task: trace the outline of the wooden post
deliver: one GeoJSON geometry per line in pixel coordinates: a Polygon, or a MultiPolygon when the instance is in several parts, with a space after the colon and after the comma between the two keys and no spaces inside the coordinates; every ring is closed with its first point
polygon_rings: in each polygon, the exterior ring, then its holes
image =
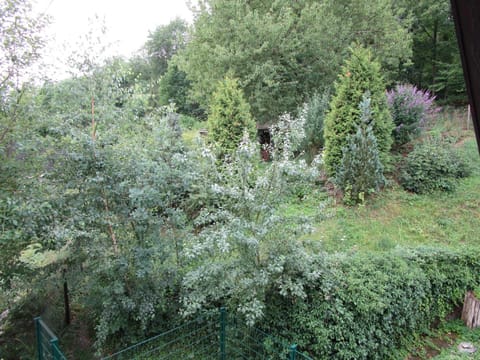
{"type": "Polygon", "coordinates": [[[469,130],[469,125],[472,120],[471,119],[471,112],[470,105],[468,105],[467,114],[467,130],[469,130]]]}
{"type": "Polygon", "coordinates": [[[476,298],[474,293],[472,291],[468,291],[465,296],[465,298],[461,317],[467,327],[471,328],[475,328],[480,326],[480,300],[476,298]]]}

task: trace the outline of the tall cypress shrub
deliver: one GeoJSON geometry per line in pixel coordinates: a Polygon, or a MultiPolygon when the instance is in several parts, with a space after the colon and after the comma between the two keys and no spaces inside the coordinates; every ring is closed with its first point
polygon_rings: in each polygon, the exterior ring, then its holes
{"type": "Polygon", "coordinates": [[[362,100],[362,96],[366,91],[370,91],[371,105],[371,118],[368,125],[372,127],[373,133],[377,140],[381,161],[385,166],[392,143],[392,131],[394,127],[387,103],[384,81],[382,77],[380,64],[373,59],[370,51],[360,46],[356,46],[351,49],[351,54],[342,67],[342,71],[335,85],[335,94],[330,103],[330,110],[325,119],[324,131],[325,143],[324,160],[328,176],[335,176],[342,157],[342,149],[347,145],[348,137],[356,133],[357,127],[361,121],[361,115],[358,105],[362,100]]]}
{"type": "Polygon", "coordinates": [[[371,118],[370,99],[367,92],[359,106],[361,113],[361,122],[357,127],[357,132],[353,135],[349,136],[347,144],[343,149],[343,154],[340,166],[337,170],[335,181],[336,185],[340,187],[344,194],[344,201],[348,204],[355,204],[363,201],[367,194],[378,191],[385,183],[385,179],[383,175],[383,167],[380,161],[379,156],[377,141],[374,135],[370,121],[371,118]]]}
{"type": "Polygon", "coordinates": [[[208,137],[210,142],[214,143],[220,156],[224,156],[233,153],[242,139],[244,132],[247,131],[252,140],[256,135],[256,124],[250,113],[250,109],[249,105],[244,98],[242,90],[239,88],[237,80],[227,76],[218,86],[212,97],[210,105],[210,110],[207,122],[208,126],[208,137]]]}

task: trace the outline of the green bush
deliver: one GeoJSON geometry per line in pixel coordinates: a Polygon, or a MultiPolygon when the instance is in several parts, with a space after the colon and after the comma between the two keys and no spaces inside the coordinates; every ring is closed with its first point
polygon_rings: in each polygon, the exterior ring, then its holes
{"type": "Polygon", "coordinates": [[[311,162],[314,158],[324,146],[324,119],[328,108],[330,96],[329,92],[326,91],[322,94],[315,93],[311,99],[306,103],[302,107],[299,115],[304,117],[305,122],[304,127],[305,137],[301,145],[301,150],[305,152],[308,163],[311,162]]]}
{"type": "Polygon", "coordinates": [[[180,115],[180,119],[179,119],[182,130],[188,130],[199,129],[203,126],[205,126],[205,123],[195,118],[188,115],[180,115]]]}
{"type": "Polygon", "coordinates": [[[392,139],[393,122],[388,108],[384,82],[382,78],[380,64],[372,58],[371,52],[367,49],[358,46],[352,49],[350,57],[342,68],[342,72],[335,86],[335,94],[330,103],[330,110],[325,119],[324,131],[325,143],[324,160],[328,175],[335,176],[342,157],[342,149],[346,146],[348,137],[356,132],[357,126],[361,121],[360,112],[358,105],[362,100],[362,96],[366,91],[370,92],[372,113],[371,124],[374,134],[377,139],[381,159],[384,167],[389,156],[392,139]]]}
{"type": "Polygon", "coordinates": [[[266,330],[297,342],[301,351],[306,351],[315,359],[387,359],[398,358],[398,351],[411,345],[415,336],[426,330],[435,322],[442,319],[463,301],[464,292],[479,285],[480,277],[480,252],[471,250],[454,250],[430,248],[422,248],[414,250],[397,249],[389,253],[332,254],[323,256],[316,265],[321,277],[311,282],[305,299],[294,298],[286,299],[272,295],[267,305],[269,322],[266,330]]]}
{"type": "Polygon", "coordinates": [[[353,136],[349,136],[347,145],[343,149],[343,154],[341,163],[337,171],[335,182],[342,190],[344,194],[344,202],[348,204],[354,204],[363,201],[366,195],[379,190],[385,183],[385,179],[383,175],[383,167],[380,161],[377,141],[373,133],[372,127],[370,123],[371,116],[370,103],[370,99],[366,93],[359,107],[361,111],[361,122],[357,127],[357,131],[353,136]]]}
{"type": "Polygon", "coordinates": [[[184,314],[193,314],[221,303],[232,311],[242,314],[251,325],[263,316],[266,301],[265,292],[272,285],[282,294],[303,294],[304,279],[298,278],[298,274],[313,268],[308,266],[311,256],[296,238],[311,231],[311,220],[306,216],[292,216],[278,211],[292,191],[298,191],[297,196],[301,197],[314,186],[319,174],[316,162],[309,166],[302,160],[298,161],[295,156],[295,147],[302,141],[303,125],[301,121],[286,114],[281,117],[271,132],[275,147],[270,148],[271,161],[267,164],[261,162],[256,141],[246,137],[230,157],[221,161],[217,160],[209,148],[199,149],[196,162],[199,170],[204,174],[194,186],[192,197],[199,206],[193,223],[196,233],[190,235],[185,243],[185,255],[192,265],[182,279],[182,302],[184,306],[184,314]],[[292,184],[297,184],[293,190],[292,184]]]}
{"type": "Polygon", "coordinates": [[[219,83],[217,89],[212,96],[210,107],[210,112],[207,120],[209,140],[216,145],[220,156],[234,153],[241,141],[246,130],[253,140],[256,135],[256,125],[250,113],[250,107],[244,98],[243,93],[238,85],[237,80],[227,77],[223,82],[219,83]]]}
{"type": "Polygon", "coordinates": [[[470,172],[469,166],[454,148],[449,144],[438,139],[430,139],[423,143],[417,145],[414,149],[408,156],[404,165],[400,181],[404,189],[421,194],[436,191],[454,191],[457,183],[457,179],[469,176],[470,172]]]}

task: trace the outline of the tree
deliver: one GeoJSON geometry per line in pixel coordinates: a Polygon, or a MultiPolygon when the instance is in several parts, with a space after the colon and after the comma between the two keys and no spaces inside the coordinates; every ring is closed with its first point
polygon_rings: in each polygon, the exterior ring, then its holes
{"type": "Polygon", "coordinates": [[[139,57],[135,61],[136,68],[140,71],[139,75],[149,89],[150,97],[150,102],[152,106],[165,105],[169,103],[160,102],[159,95],[160,90],[159,85],[160,80],[167,71],[170,62],[177,52],[184,48],[187,42],[187,37],[188,25],[186,21],[179,18],[176,18],[166,25],[159,25],[153,32],[149,34],[148,39],[144,46],[145,53],[143,58],[139,57]]]}
{"type": "Polygon", "coordinates": [[[210,140],[218,149],[220,155],[232,154],[239,144],[246,131],[252,139],[256,137],[256,125],[250,113],[250,109],[248,104],[244,99],[242,91],[238,86],[237,80],[227,77],[224,81],[220,82],[212,98],[209,115],[207,120],[208,126],[208,136],[210,140]]]}
{"type": "Polygon", "coordinates": [[[309,231],[309,221],[302,217],[293,219],[285,217],[286,212],[278,211],[292,183],[302,182],[311,188],[318,175],[317,164],[306,165],[305,161],[296,161],[293,150],[302,141],[303,125],[301,120],[285,115],[279,121],[272,134],[276,147],[271,149],[271,163],[262,171],[258,171],[260,159],[258,155],[258,144],[245,136],[229,158],[220,162],[209,148],[202,148],[197,162],[206,175],[202,181],[197,183],[210,200],[199,212],[194,222],[197,228],[196,235],[191,237],[186,245],[185,255],[196,265],[190,267],[182,280],[184,311],[188,314],[211,308],[217,304],[225,304],[232,311],[244,316],[249,324],[253,324],[263,316],[268,299],[269,291],[283,296],[304,297],[307,283],[319,276],[318,268],[312,265],[314,257],[296,237],[309,231]]]}
{"type": "Polygon", "coordinates": [[[466,102],[466,90],[464,82],[453,18],[450,7],[450,1],[446,0],[433,1],[427,0],[404,0],[402,6],[412,14],[412,21],[413,54],[412,59],[413,65],[407,75],[407,80],[421,88],[428,88],[436,93],[436,97],[455,102],[466,102]]]}
{"type": "Polygon", "coordinates": [[[370,107],[371,102],[368,92],[364,94],[362,101],[359,105],[360,115],[360,121],[357,127],[355,134],[349,136],[347,140],[347,144],[342,150],[342,159],[336,175],[335,183],[342,189],[345,203],[355,204],[364,200],[367,195],[379,190],[385,183],[385,179],[383,175],[383,167],[380,161],[377,141],[373,133],[371,119],[372,114],[370,107]]]}
{"type": "Polygon", "coordinates": [[[381,65],[385,81],[390,83],[398,77],[399,73],[409,64],[412,53],[412,39],[409,31],[411,26],[411,18],[404,8],[398,6],[397,1],[387,0],[328,0],[329,4],[336,18],[341,21],[336,27],[347,27],[347,39],[343,43],[346,48],[354,42],[370,49],[373,55],[381,65]]]}
{"type": "Polygon", "coordinates": [[[181,71],[175,63],[171,62],[168,66],[167,72],[161,77],[159,84],[159,103],[162,105],[167,105],[171,103],[175,104],[176,108],[179,113],[194,116],[202,116],[203,112],[195,102],[191,100],[188,93],[191,86],[191,81],[188,80],[185,72],[181,71]]]}
{"type": "MultiPolygon", "coordinates": [[[[16,261],[21,250],[32,249],[32,260],[49,255],[51,262],[33,268],[37,272],[28,275],[46,282],[55,278],[59,268],[65,269],[76,293],[76,301],[89,309],[91,325],[96,327],[96,349],[103,350],[113,344],[123,346],[142,339],[147,329],[154,331],[161,328],[163,320],[178,313],[178,302],[172,301],[178,294],[179,275],[183,264],[182,243],[187,227],[183,203],[187,199],[195,166],[185,155],[185,150],[166,113],[159,111],[137,119],[125,106],[114,121],[109,121],[105,110],[114,111],[115,105],[108,106],[104,103],[100,112],[98,126],[92,130],[89,123],[69,122],[70,117],[77,115],[76,109],[64,108],[61,114],[56,106],[46,115],[53,118],[53,122],[43,123],[45,137],[51,140],[45,154],[46,166],[41,177],[34,173],[31,180],[22,182],[31,186],[30,198],[9,205],[0,201],[0,210],[13,216],[12,220],[2,221],[4,231],[0,232],[0,242],[16,240],[17,248],[4,254],[13,260],[2,262],[2,270],[16,261]],[[22,231],[12,231],[24,215],[22,231]]],[[[22,268],[37,266],[26,258],[22,268]]],[[[99,89],[111,90],[107,84],[99,89]]],[[[69,91],[62,86],[59,90],[69,91]]]]}
{"type": "Polygon", "coordinates": [[[0,89],[1,99],[4,100],[5,93],[10,89],[19,87],[21,81],[25,74],[23,72],[40,57],[40,51],[43,47],[45,43],[42,32],[48,22],[48,18],[43,15],[33,15],[31,3],[27,0],[5,0],[0,5],[0,37],[2,40],[0,43],[0,89]]]}
{"type": "Polygon", "coordinates": [[[360,46],[356,46],[351,49],[350,59],[346,60],[335,86],[335,93],[330,104],[330,110],[326,117],[324,130],[325,142],[324,160],[327,172],[330,176],[335,176],[342,159],[342,149],[347,145],[348,137],[356,132],[357,127],[361,122],[361,115],[358,105],[361,101],[363,95],[366,91],[370,92],[372,115],[370,122],[375,136],[377,140],[382,162],[386,162],[392,143],[393,122],[388,109],[385,87],[380,65],[377,61],[373,59],[370,51],[360,46]]]}
{"type": "Polygon", "coordinates": [[[324,121],[326,113],[328,109],[330,95],[329,91],[326,91],[321,95],[317,93],[306,103],[305,103],[300,111],[300,115],[305,117],[305,138],[301,145],[301,149],[306,152],[307,161],[311,162],[314,158],[324,146],[324,121]]]}
{"type": "Polygon", "coordinates": [[[153,71],[153,77],[158,79],[167,72],[168,64],[169,62],[175,54],[186,46],[188,25],[186,21],[179,18],[176,18],[166,25],[162,25],[157,27],[154,32],[149,34],[149,38],[145,45],[148,59],[150,60],[153,71]]]}
{"type": "MultiPolygon", "coordinates": [[[[119,338],[125,343],[143,338],[146,328],[157,329],[164,315],[177,314],[178,303],[172,300],[178,293],[178,274],[182,265],[182,240],[186,216],[182,208],[192,177],[187,174],[195,166],[186,159],[182,142],[167,120],[163,109],[140,115],[135,98],[137,94],[131,82],[129,65],[122,61],[96,62],[98,53],[90,53],[87,48],[83,54],[81,48],[71,59],[76,71],[72,78],[40,87],[25,87],[21,99],[13,98],[17,116],[21,122],[21,142],[14,143],[12,161],[22,173],[13,172],[11,166],[2,160],[0,195],[0,313],[7,301],[10,309],[19,309],[19,316],[32,317],[18,306],[35,294],[42,294],[41,300],[35,301],[36,306],[54,306],[43,297],[58,295],[58,289],[46,290],[46,283],[58,281],[61,272],[72,281],[76,301],[89,309],[89,326],[96,326],[97,348],[102,348],[119,338]],[[6,186],[3,176],[16,176],[16,187],[6,186]]],[[[6,354],[20,343],[13,341],[6,354]]]]}
{"type": "Polygon", "coordinates": [[[390,72],[396,72],[402,63],[408,61],[411,53],[407,22],[396,12],[392,0],[360,1],[322,1],[304,0],[292,2],[287,0],[247,1],[206,0],[200,3],[190,40],[185,49],[179,55],[179,67],[187,73],[188,79],[192,81],[192,95],[205,109],[217,83],[228,73],[237,78],[255,117],[261,124],[275,121],[281,113],[291,113],[314,92],[321,91],[333,81],[352,41],[358,41],[370,48],[390,72]]]}
{"type": "Polygon", "coordinates": [[[43,200],[32,198],[31,189],[39,189],[37,178],[33,177],[43,164],[38,160],[39,154],[43,149],[43,139],[38,133],[39,126],[34,116],[36,108],[32,87],[29,81],[28,70],[40,57],[41,50],[45,43],[42,32],[49,20],[43,15],[33,14],[31,3],[27,0],[7,0],[0,2],[0,196],[0,269],[2,293],[4,285],[8,290],[14,272],[19,268],[18,255],[43,229],[48,217],[43,200]],[[37,223],[32,220],[34,212],[42,219],[37,223]]]}
{"type": "MultiPolygon", "coordinates": [[[[0,2],[0,135],[0,173],[7,175],[9,173],[3,167],[9,165],[16,154],[15,147],[16,137],[21,136],[19,129],[20,124],[23,120],[20,115],[20,104],[25,91],[28,87],[27,83],[28,77],[26,72],[29,67],[39,59],[41,50],[45,43],[42,32],[48,22],[48,18],[42,15],[34,15],[29,0],[8,0],[0,2]]],[[[11,174],[12,178],[6,181],[5,177],[1,180],[2,185],[9,185],[15,181],[15,175],[11,174]]]]}

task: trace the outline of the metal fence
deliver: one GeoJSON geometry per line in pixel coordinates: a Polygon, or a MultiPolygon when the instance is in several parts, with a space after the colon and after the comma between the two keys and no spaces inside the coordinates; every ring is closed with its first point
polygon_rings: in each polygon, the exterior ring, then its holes
{"type": "MultiPolygon", "coordinates": [[[[214,313],[196,318],[170,330],[145,340],[101,359],[102,360],[149,360],[182,359],[209,360],[214,359],[227,360],[314,360],[308,355],[297,350],[297,345],[289,343],[266,333],[260,329],[248,326],[243,321],[221,308],[219,313],[214,313]]],[[[48,326],[38,316],[35,321],[38,360],[66,360],[65,356],[60,349],[58,339],[48,326]]]]}
{"type": "Polygon", "coordinates": [[[218,354],[217,323],[213,320],[211,316],[202,316],[163,333],[155,336],[110,355],[106,356],[102,360],[113,359],[117,360],[124,359],[146,360],[181,359],[197,359],[199,360],[215,358],[218,354]]]}
{"type": "Polygon", "coordinates": [[[212,359],[229,360],[255,360],[259,359],[272,360],[314,360],[298,350],[296,344],[291,344],[270,335],[257,328],[250,327],[236,317],[227,313],[222,307],[219,314],[212,314],[199,317],[180,326],[146,340],[103,358],[102,360],[116,360],[125,359],[146,360],[183,359],[208,360],[212,359]]]}
{"type": "Polygon", "coordinates": [[[36,338],[37,346],[37,352],[38,360],[66,360],[66,358],[60,349],[58,339],[48,326],[43,322],[39,316],[34,319],[35,323],[36,338]]]}

